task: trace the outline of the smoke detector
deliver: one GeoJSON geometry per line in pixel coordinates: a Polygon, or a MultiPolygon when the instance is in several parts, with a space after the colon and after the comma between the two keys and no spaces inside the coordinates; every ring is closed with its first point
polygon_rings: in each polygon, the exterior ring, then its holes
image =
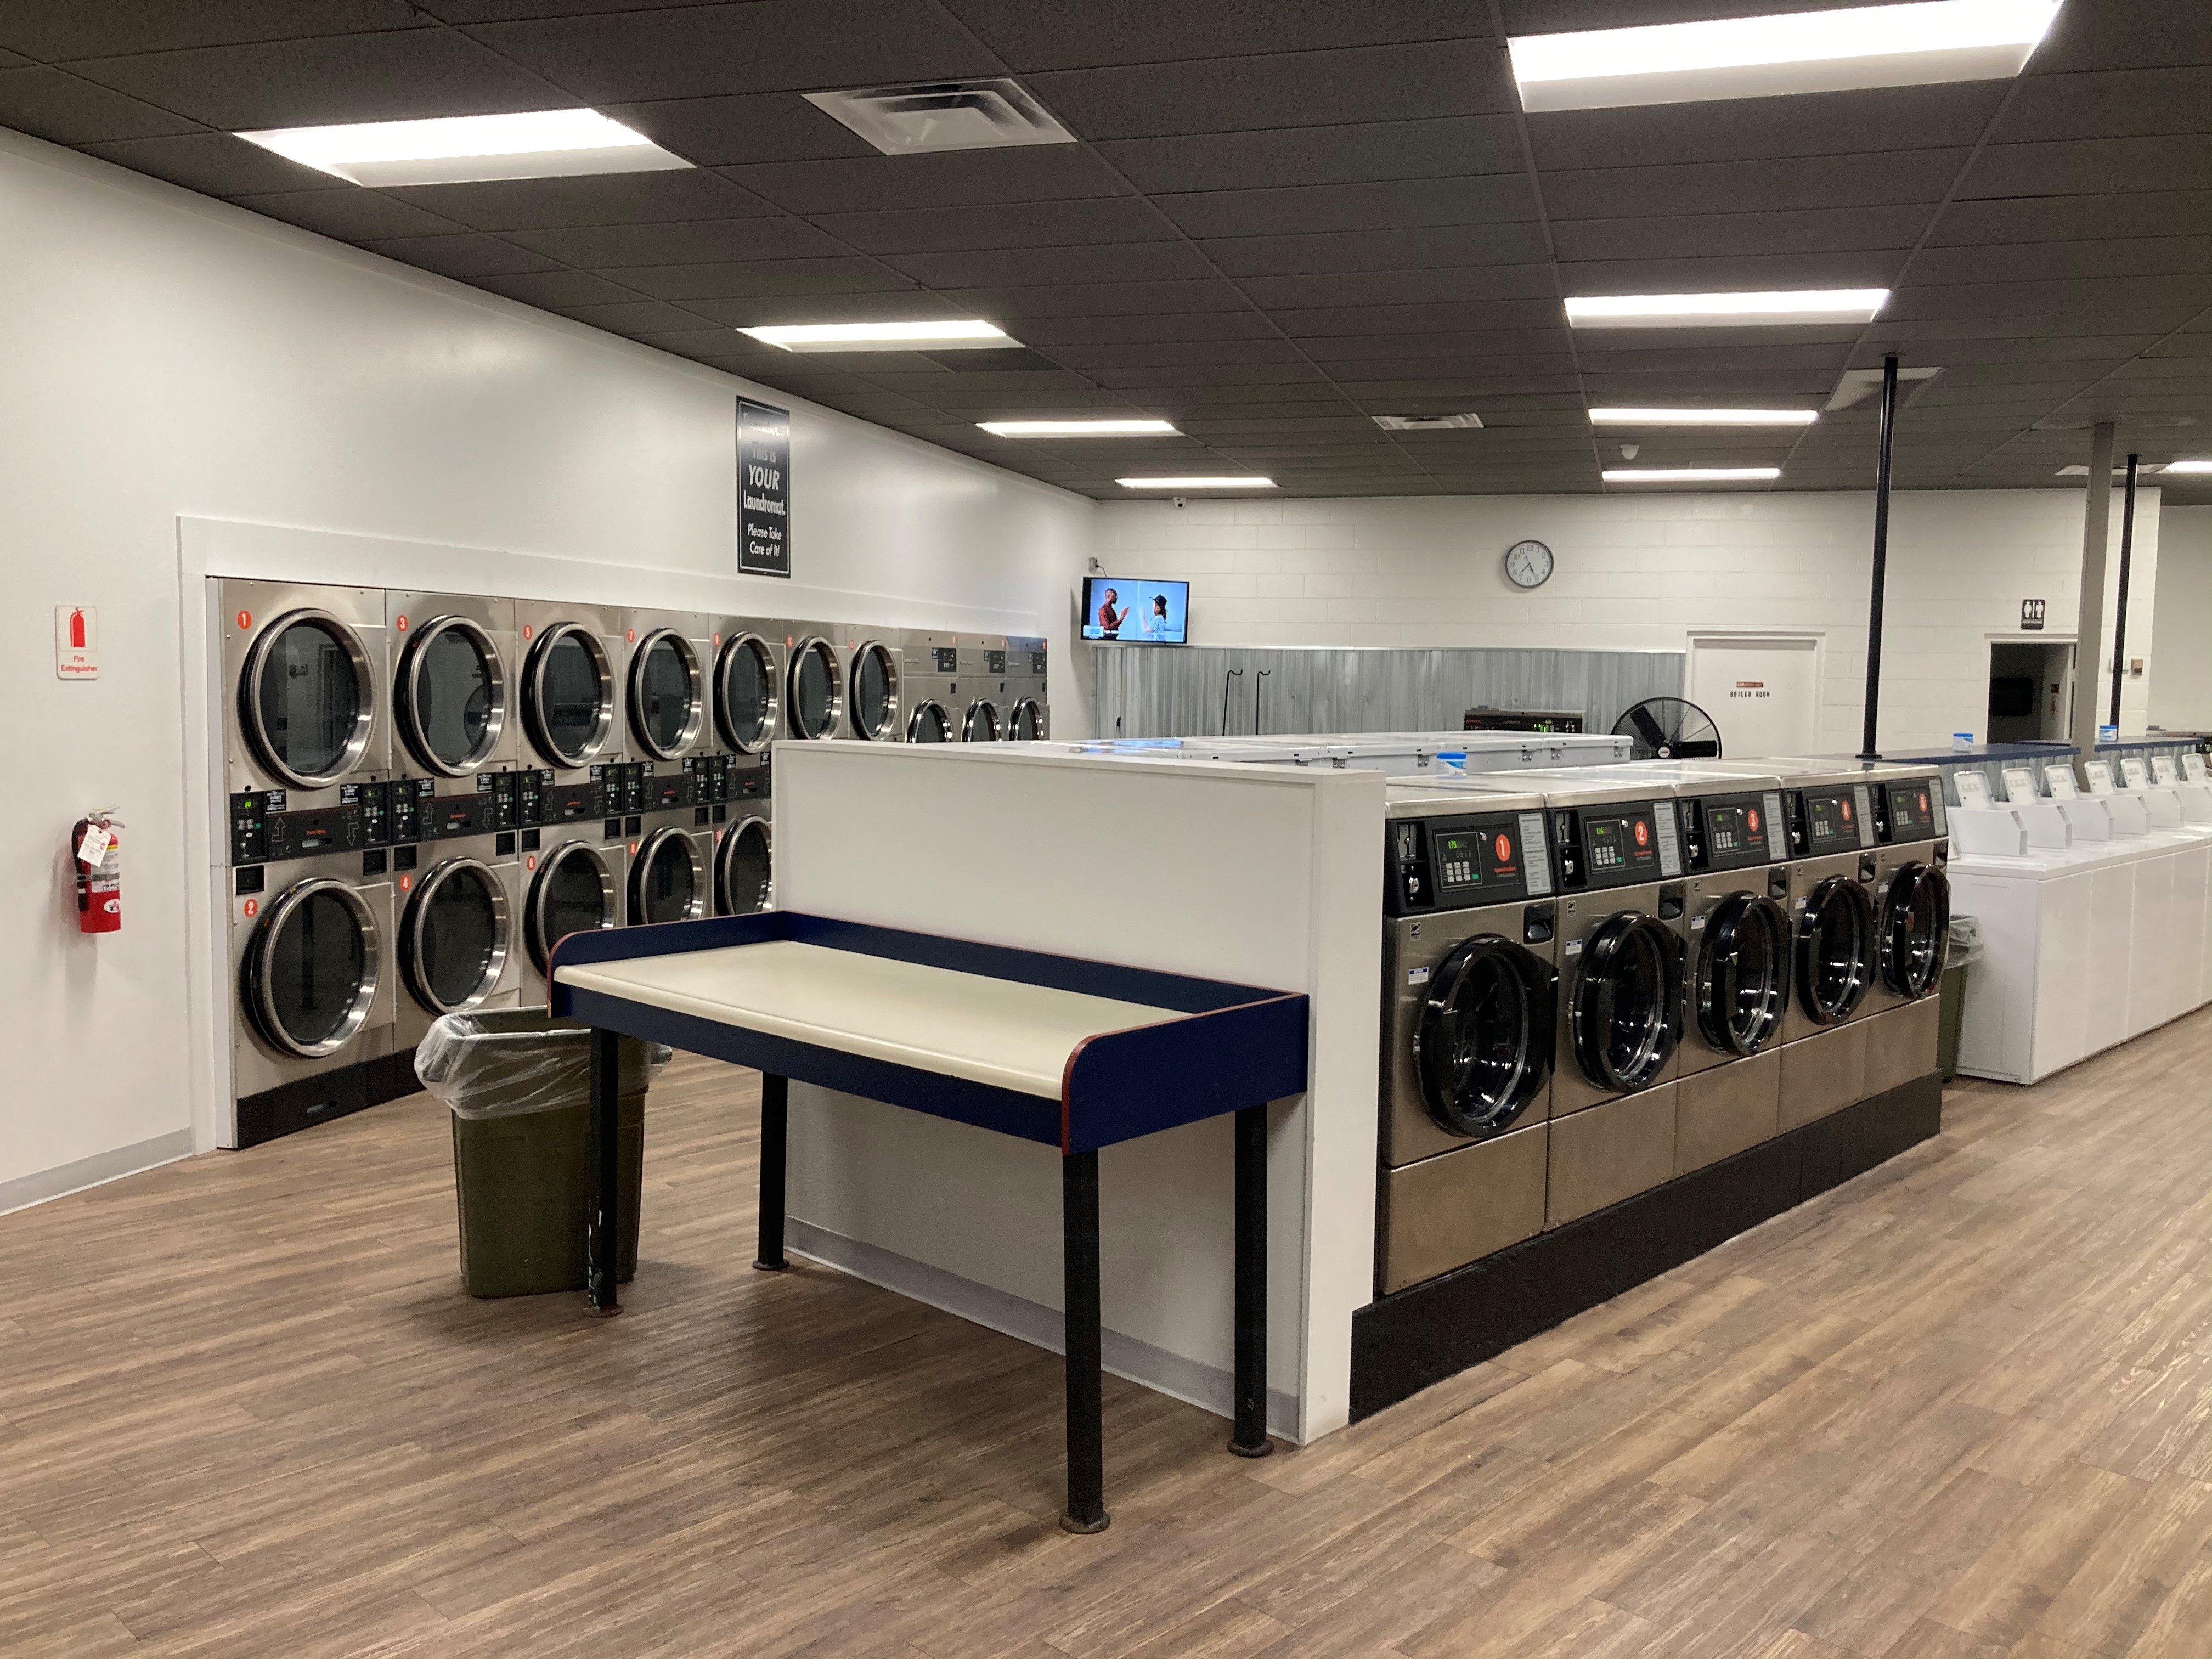
{"type": "Polygon", "coordinates": [[[1482,428],[1483,423],[1479,415],[1473,412],[1444,414],[1377,415],[1371,417],[1376,424],[1385,430],[1401,431],[1425,431],[1482,428]]]}
{"type": "Polygon", "coordinates": [[[1073,143],[1075,138],[1018,82],[1006,76],[805,94],[805,98],[887,155],[1073,143]]]}

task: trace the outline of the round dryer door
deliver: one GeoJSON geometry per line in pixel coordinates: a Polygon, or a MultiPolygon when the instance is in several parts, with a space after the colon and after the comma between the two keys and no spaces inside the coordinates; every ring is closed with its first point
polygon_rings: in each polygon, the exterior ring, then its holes
{"type": "Polygon", "coordinates": [[[653,631],[640,641],[630,671],[630,707],[632,731],[641,747],[656,759],[678,759],[696,742],[704,726],[704,700],[700,662],[689,640],[672,629],[653,631]]]}
{"type": "Polygon", "coordinates": [[[567,769],[583,766],[602,754],[612,732],[616,712],[614,677],[606,651],[597,635],[579,623],[560,623],[544,631],[532,647],[525,666],[522,702],[525,723],[532,743],[544,758],[567,769]]]}
{"type": "Polygon", "coordinates": [[[283,616],[266,627],[250,649],[240,687],[241,721],[253,748],[269,769],[295,788],[313,788],[336,782],[360,762],[374,733],[376,678],[366,650],[355,631],[327,611],[306,608],[283,616]]]}
{"type": "Polygon", "coordinates": [[[759,753],[775,737],[780,703],[773,653],[765,641],[757,635],[744,634],[732,639],[723,650],[718,672],[716,711],[723,738],[740,754],[759,753]]]}
{"type": "Polygon", "coordinates": [[[1041,706],[1033,699],[1024,697],[1016,702],[1010,711],[1008,720],[1008,736],[1012,741],[1033,741],[1042,738],[1044,723],[1041,706]]]}
{"type": "Polygon", "coordinates": [[[907,725],[906,738],[908,743],[943,744],[953,741],[955,735],[951,718],[942,705],[933,700],[924,700],[915,708],[907,725]]]}
{"type": "Polygon", "coordinates": [[[1433,1120],[1448,1132],[1480,1139],[1502,1133],[1514,1125],[1549,1076],[1556,1012],[1553,972],[1522,947],[1498,935],[1481,935],[1456,945],[1435,971],[1413,1036],[1413,1055],[1424,1103],[1433,1120]]]}
{"type": "Polygon", "coordinates": [[[1893,874],[1884,899],[1877,934],[1880,972],[1884,984],[1893,993],[1915,1000],[1928,995],[1940,982],[1950,915],[1948,879],[1942,871],[1916,861],[1901,866],[1893,874]]]}
{"type": "Polygon", "coordinates": [[[1577,1059],[1584,1075],[1595,1085],[1623,1092],[1642,1090],[1656,1081],[1675,1050],[1681,1030],[1682,973],[1680,943],[1673,932],[1650,915],[1622,911],[1601,924],[1588,939],[1577,970],[1571,1024],[1577,1059]]]}
{"type": "Polygon", "coordinates": [[[443,861],[420,879],[404,914],[400,927],[399,954],[403,975],[417,1002],[434,1013],[447,1014],[474,1007],[496,988],[510,950],[511,916],[507,899],[496,872],[476,859],[460,858],[443,861]]]}
{"type": "Polygon", "coordinates": [[[1712,1048],[1744,1057],[1759,1054],[1774,1037],[1784,1013],[1789,974],[1789,927],[1784,912],[1769,898],[1740,892],[1723,901],[1711,914],[1697,950],[1692,1000],[1701,1037],[1712,1048]]]}
{"type": "Polygon", "coordinates": [[[802,738],[835,738],[844,712],[838,653],[827,640],[816,636],[803,640],[793,653],[787,678],[789,720],[793,736],[802,738]]]}
{"type": "Polygon", "coordinates": [[[641,846],[634,861],[629,880],[630,921],[634,925],[693,920],[705,915],[709,876],[693,839],[687,832],[672,827],[655,830],[641,846]]]}
{"type": "Polygon", "coordinates": [[[317,877],[294,884],[267,907],[246,952],[243,991],[250,1018],[261,1035],[280,1051],[301,1058],[319,1058],[337,1053],[357,1035],[373,1011],[378,988],[382,948],[374,915],[358,893],[340,881],[317,877]]]}
{"type": "Polygon", "coordinates": [[[1808,896],[1797,928],[1795,973],[1802,1009],[1817,1024],[1836,1024],[1856,1014],[1869,988],[1873,951],[1872,908],[1860,883],[1840,874],[1820,882],[1808,896]]]}
{"type": "Polygon", "coordinates": [[[752,915],[767,909],[771,889],[772,864],[770,826],[760,817],[750,817],[732,827],[722,837],[716,853],[714,878],[716,914],[726,915],[752,915]]]}
{"type": "Polygon", "coordinates": [[[475,772],[497,749],[506,721],[506,672],[490,634],[470,618],[441,616],[418,629],[402,653],[395,702],[402,738],[423,765],[450,777],[475,772]]]}
{"type": "Polygon", "coordinates": [[[961,731],[961,740],[964,742],[992,742],[1000,740],[1002,731],[1000,716],[994,704],[986,699],[978,699],[967,708],[961,731]]]}
{"type": "Polygon", "coordinates": [[[898,664],[887,647],[871,641],[854,653],[850,674],[850,705],[854,729],[861,738],[875,740],[896,740],[899,733],[900,685],[898,664]]]}
{"type": "Polygon", "coordinates": [[[541,973],[545,969],[553,947],[569,933],[611,928],[617,925],[619,897],[617,881],[599,851],[586,842],[573,842],[562,845],[543,860],[529,890],[524,935],[532,960],[541,973]]]}

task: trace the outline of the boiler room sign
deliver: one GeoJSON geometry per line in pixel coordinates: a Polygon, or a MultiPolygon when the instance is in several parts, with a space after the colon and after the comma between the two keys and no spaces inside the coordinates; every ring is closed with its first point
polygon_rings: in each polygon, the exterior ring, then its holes
{"type": "Polygon", "coordinates": [[[790,412],[741,398],[737,401],[739,529],[738,568],[741,573],[787,578],[792,574],[789,517],[790,412]]]}

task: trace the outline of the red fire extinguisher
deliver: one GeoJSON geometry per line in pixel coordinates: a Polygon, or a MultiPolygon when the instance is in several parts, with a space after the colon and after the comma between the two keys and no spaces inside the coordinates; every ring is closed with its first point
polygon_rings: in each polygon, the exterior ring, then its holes
{"type": "Polygon", "coordinates": [[[120,930],[119,822],[106,809],[99,809],[76,821],[70,836],[75,867],[79,927],[83,933],[101,933],[120,930]]]}

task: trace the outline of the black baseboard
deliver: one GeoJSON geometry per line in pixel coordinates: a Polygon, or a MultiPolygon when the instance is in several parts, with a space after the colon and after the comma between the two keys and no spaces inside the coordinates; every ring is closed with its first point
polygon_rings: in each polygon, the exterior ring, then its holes
{"type": "Polygon", "coordinates": [[[1353,1316],[1350,1418],[1355,1422],[1538,1334],[1864,1172],[1942,1130],[1942,1083],[1933,1073],[1747,1151],[1436,1279],[1374,1301],[1353,1316]]]}
{"type": "Polygon", "coordinates": [[[414,1076],[413,1049],[356,1063],[239,1099],[236,1109],[237,1145],[241,1148],[252,1146],[414,1093],[420,1085],[414,1076]]]}

